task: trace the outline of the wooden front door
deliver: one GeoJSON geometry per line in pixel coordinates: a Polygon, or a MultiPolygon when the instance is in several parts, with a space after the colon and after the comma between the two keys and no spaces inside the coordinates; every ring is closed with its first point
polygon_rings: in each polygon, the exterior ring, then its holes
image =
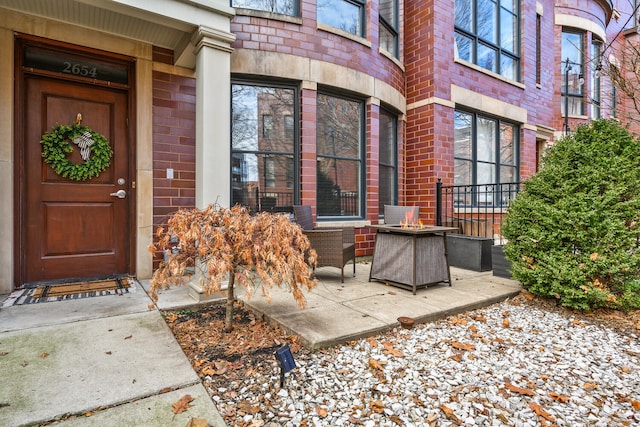
{"type": "MultiPolygon", "coordinates": [[[[130,213],[133,205],[128,134],[128,91],[40,75],[24,74],[24,89],[23,162],[24,180],[18,187],[21,194],[20,230],[22,251],[18,254],[23,284],[62,279],[104,277],[130,273],[130,213]],[[41,137],[58,124],[72,125],[79,113],[82,117],[82,124],[107,138],[113,151],[110,166],[96,177],[83,181],[72,181],[57,174],[42,158],[41,137]]],[[[67,157],[75,164],[83,162],[79,147],[71,143],[75,150],[67,157]]]]}

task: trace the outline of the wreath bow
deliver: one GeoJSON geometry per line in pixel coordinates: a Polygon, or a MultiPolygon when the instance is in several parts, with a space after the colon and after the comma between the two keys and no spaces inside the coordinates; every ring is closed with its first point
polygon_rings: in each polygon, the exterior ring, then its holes
{"type": "Polygon", "coordinates": [[[44,134],[40,142],[43,148],[42,155],[45,163],[49,164],[56,173],[65,178],[78,181],[85,181],[97,176],[110,166],[110,162],[113,155],[113,151],[106,137],[79,123],[71,126],[63,125],[56,125],[52,131],[44,134]],[[81,150],[81,156],[84,162],[76,164],[72,163],[66,156],[74,150],[70,141],[79,146],[81,150]]]}

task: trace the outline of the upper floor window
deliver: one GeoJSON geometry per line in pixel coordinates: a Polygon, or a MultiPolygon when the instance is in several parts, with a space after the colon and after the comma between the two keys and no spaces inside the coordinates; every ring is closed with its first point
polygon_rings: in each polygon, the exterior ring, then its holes
{"type": "Polygon", "coordinates": [[[567,114],[568,108],[568,115],[584,115],[584,96],[583,87],[584,80],[583,69],[584,33],[571,31],[563,30],[562,37],[562,57],[561,68],[563,81],[561,86],[562,98],[561,111],[563,115],[567,114]]]}
{"type": "Polygon", "coordinates": [[[317,159],[317,208],[318,216],[361,216],[363,196],[363,170],[364,106],[363,102],[322,93],[317,94],[317,118],[316,129],[317,159]]]}
{"type": "Polygon", "coordinates": [[[257,10],[293,16],[299,16],[299,0],[231,0],[231,6],[233,7],[257,10]]]}
{"type": "Polygon", "coordinates": [[[365,0],[317,0],[316,6],[317,10],[317,22],[332,26],[360,37],[364,37],[364,22],[365,0]]]}
{"type": "Polygon", "coordinates": [[[379,43],[380,47],[390,53],[398,59],[399,51],[398,43],[399,37],[398,10],[398,0],[380,0],[379,5],[379,17],[380,21],[379,30],[379,43]]]}
{"type": "Polygon", "coordinates": [[[231,116],[231,139],[232,159],[231,182],[232,186],[231,205],[240,204],[246,206],[252,211],[268,211],[289,210],[296,201],[297,175],[298,154],[296,133],[297,95],[295,88],[244,83],[232,83],[231,116]]]}
{"type": "Polygon", "coordinates": [[[519,69],[519,35],[520,31],[519,18],[519,3],[515,0],[455,0],[455,56],[512,80],[520,80],[519,69]]]}

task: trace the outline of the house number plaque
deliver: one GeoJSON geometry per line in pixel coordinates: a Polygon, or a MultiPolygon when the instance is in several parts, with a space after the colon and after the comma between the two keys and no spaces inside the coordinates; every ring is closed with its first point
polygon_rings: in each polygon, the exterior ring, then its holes
{"type": "Polygon", "coordinates": [[[114,83],[124,84],[128,84],[128,68],[124,65],[106,62],[102,62],[87,58],[77,54],[48,50],[40,47],[32,46],[26,46],[24,52],[24,66],[31,68],[69,75],[114,83]]]}

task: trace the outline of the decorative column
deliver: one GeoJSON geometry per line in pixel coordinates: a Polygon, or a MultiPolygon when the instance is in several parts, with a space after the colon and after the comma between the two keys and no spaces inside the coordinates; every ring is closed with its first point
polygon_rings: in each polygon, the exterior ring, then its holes
{"type": "Polygon", "coordinates": [[[192,42],[195,47],[196,59],[196,208],[204,208],[210,204],[215,203],[223,207],[229,207],[230,201],[231,176],[230,117],[231,94],[230,69],[230,55],[233,50],[231,44],[236,39],[232,33],[211,28],[200,26],[193,35],[192,42]]]}

